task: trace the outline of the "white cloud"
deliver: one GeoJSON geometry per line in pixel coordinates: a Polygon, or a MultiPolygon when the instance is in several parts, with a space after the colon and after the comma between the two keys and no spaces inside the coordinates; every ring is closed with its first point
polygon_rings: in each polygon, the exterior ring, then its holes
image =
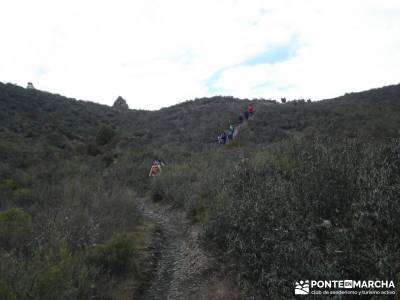
{"type": "MultiPolygon", "coordinates": [[[[399,82],[400,74],[400,14],[394,13],[400,5],[392,1],[393,8],[387,3],[386,12],[377,6],[377,1],[335,1],[328,5],[325,1],[319,5],[315,2],[307,7],[292,7],[279,12],[291,17],[288,26],[293,25],[293,31],[298,33],[302,46],[295,57],[287,61],[275,64],[266,64],[252,67],[246,66],[236,66],[226,71],[216,85],[227,92],[244,97],[255,97],[259,96],[279,98],[284,96],[293,97],[312,97],[318,99],[337,96],[350,91],[356,91],[399,82]],[[263,88],[254,88],[264,82],[270,82],[263,88]],[[282,87],[288,87],[285,91],[282,87]]],[[[284,17],[278,19],[284,21],[284,17]]]]}
{"type": "Polygon", "coordinates": [[[131,107],[154,109],[197,97],[211,95],[207,82],[212,75],[220,72],[213,84],[216,94],[226,93],[241,97],[304,97],[323,98],[398,82],[400,77],[400,4],[394,0],[324,0],[269,0],[241,0],[197,1],[171,0],[97,1],[3,0],[0,4],[0,35],[2,39],[0,50],[0,81],[13,82],[24,85],[31,80],[38,88],[74,97],[109,104],[120,94],[127,99],[131,107]],[[298,49],[295,56],[285,61],[250,66],[242,63],[269,48],[290,42],[293,36],[297,37],[298,49]]]}

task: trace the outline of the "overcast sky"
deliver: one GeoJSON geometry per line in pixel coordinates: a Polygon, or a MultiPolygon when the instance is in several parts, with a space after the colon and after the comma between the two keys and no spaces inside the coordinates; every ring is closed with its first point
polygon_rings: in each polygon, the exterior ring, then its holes
{"type": "Polygon", "coordinates": [[[107,1],[43,0],[0,0],[0,80],[24,86],[31,80],[36,88],[76,98],[111,105],[118,95],[124,96],[131,108],[156,109],[198,97],[217,95],[231,95],[243,98],[311,98],[315,100],[333,97],[349,92],[400,83],[400,0],[183,0],[112,0],[107,1]]]}

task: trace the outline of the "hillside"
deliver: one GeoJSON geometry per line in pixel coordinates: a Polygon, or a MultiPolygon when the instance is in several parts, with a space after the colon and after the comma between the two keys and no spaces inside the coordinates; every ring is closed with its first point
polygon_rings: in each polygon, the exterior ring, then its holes
{"type": "Polygon", "coordinates": [[[274,297],[292,295],[292,283],[300,278],[372,278],[397,279],[400,273],[400,226],[398,220],[400,209],[396,201],[400,195],[399,149],[400,107],[400,84],[317,102],[280,103],[266,100],[248,100],[225,97],[202,98],[155,111],[132,110],[118,111],[106,106],[7,84],[0,84],[0,299],[110,299],[139,296],[151,285],[157,253],[157,234],[161,230],[155,222],[142,214],[136,207],[146,197],[186,212],[192,224],[202,227],[201,237],[204,247],[215,254],[228,274],[236,274],[237,284],[247,296],[274,297]],[[256,113],[232,144],[221,146],[215,143],[216,136],[237,120],[250,102],[254,105],[256,113]],[[149,181],[148,174],[153,159],[163,159],[168,164],[161,176],[149,181]]]}
{"type": "MultiPolygon", "coordinates": [[[[132,110],[121,113],[106,106],[84,101],[80,101],[36,90],[29,90],[8,84],[0,84],[1,108],[0,125],[3,131],[9,131],[19,136],[30,138],[45,136],[50,133],[62,140],[70,140],[87,141],[94,137],[100,126],[110,126],[126,137],[145,137],[155,143],[184,143],[203,144],[214,140],[215,136],[231,122],[235,122],[238,116],[250,102],[230,97],[218,97],[199,99],[189,101],[153,112],[132,110]]],[[[400,95],[400,84],[359,93],[348,94],[338,98],[310,103],[299,103],[295,105],[291,102],[281,105],[273,101],[263,100],[252,100],[260,116],[253,122],[250,130],[262,138],[262,142],[278,140],[292,133],[301,133],[305,135],[348,136],[362,136],[375,138],[396,136],[399,123],[400,95]]]]}

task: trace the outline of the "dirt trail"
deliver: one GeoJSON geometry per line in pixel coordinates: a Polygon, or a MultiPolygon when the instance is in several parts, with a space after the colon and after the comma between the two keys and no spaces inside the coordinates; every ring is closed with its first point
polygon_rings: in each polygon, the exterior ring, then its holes
{"type": "Polygon", "coordinates": [[[199,228],[190,225],[186,216],[183,211],[175,209],[168,205],[155,204],[149,199],[142,199],[139,205],[139,208],[145,216],[149,217],[155,221],[161,229],[162,235],[162,242],[160,246],[160,256],[158,261],[156,275],[150,287],[140,298],[145,300],[158,299],[232,299],[232,295],[224,295],[226,291],[221,291],[221,283],[216,288],[214,283],[218,281],[216,273],[216,261],[212,256],[200,247],[199,238],[199,228]],[[210,298],[209,292],[213,294],[210,298]]]}

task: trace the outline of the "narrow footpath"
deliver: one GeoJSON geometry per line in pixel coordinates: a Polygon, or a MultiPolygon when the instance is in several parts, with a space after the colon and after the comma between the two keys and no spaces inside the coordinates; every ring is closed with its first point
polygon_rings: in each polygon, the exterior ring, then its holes
{"type": "Polygon", "coordinates": [[[221,280],[217,270],[217,263],[210,253],[204,250],[200,245],[199,238],[200,228],[196,226],[191,226],[184,212],[173,208],[169,205],[165,204],[154,203],[149,199],[143,198],[139,204],[139,210],[146,216],[152,219],[161,229],[162,237],[159,250],[160,254],[158,261],[154,279],[150,286],[143,294],[140,299],[144,300],[177,299],[238,299],[238,298],[230,280],[221,280]]]}

